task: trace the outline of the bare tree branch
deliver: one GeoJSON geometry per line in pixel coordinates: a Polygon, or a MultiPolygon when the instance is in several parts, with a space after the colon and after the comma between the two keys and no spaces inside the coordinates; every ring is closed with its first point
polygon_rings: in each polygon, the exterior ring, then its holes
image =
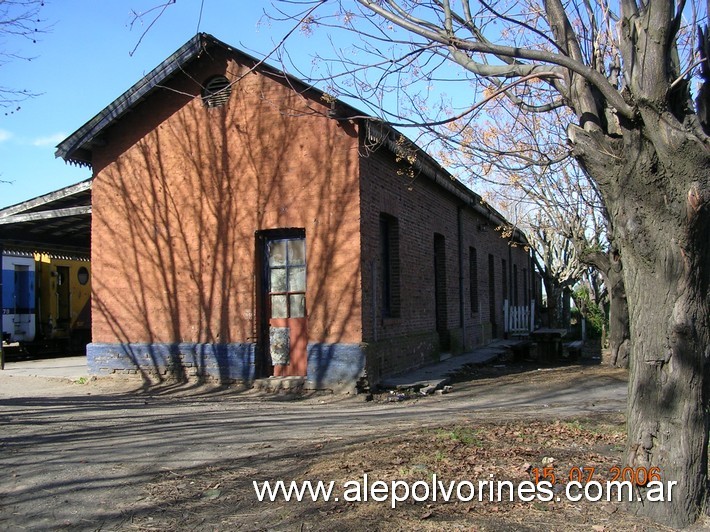
{"type": "MultiPolygon", "coordinates": [[[[0,67],[10,61],[17,60],[31,60],[31,57],[20,51],[24,43],[35,44],[41,35],[47,32],[49,28],[45,21],[41,18],[41,10],[44,5],[43,0],[0,0],[0,67]]],[[[19,110],[19,104],[28,98],[34,97],[38,94],[28,89],[20,89],[16,87],[0,86],[0,107],[8,110],[4,113],[7,115],[19,110]]]]}

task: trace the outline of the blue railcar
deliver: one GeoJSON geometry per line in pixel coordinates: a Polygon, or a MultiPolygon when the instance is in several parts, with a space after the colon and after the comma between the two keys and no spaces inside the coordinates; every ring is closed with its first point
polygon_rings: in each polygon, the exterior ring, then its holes
{"type": "Polygon", "coordinates": [[[35,260],[33,254],[29,253],[7,251],[2,254],[2,331],[3,341],[10,343],[15,342],[23,343],[35,341],[36,332],[36,289],[35,260]]]}

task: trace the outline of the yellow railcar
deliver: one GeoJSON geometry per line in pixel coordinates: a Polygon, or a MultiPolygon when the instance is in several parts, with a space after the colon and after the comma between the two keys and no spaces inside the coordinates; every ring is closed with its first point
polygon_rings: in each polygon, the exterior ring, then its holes
{"type": "Polygon", "coordinates": [[[34,253],[37,302],[36,306],[37,326],[35,341],[46,344],[61,343],[72,350],[81,349],[90,341],[91,327],[91,265],[88,259],[44,253],[34,253]]]}

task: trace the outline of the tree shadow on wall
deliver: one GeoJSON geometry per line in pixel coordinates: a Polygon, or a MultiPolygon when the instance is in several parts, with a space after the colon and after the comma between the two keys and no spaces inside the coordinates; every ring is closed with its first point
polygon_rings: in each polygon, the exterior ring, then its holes
{"type": "MultiPolygon", "coordinates": [[[[360,302],[358,139],[354,125],[329,119],[324,106],[293,91],[280,79],[252,73],[235,84],[227,106],[207,109],[199,97],[200,86],[193,80],[204,79],[216,68],[211,62],[205,72],[199,68],[172,82],[173,90],[163,89],[140,105],[131,116],[114,127],[112,151],[118,155],[95,168],[93,250],[94,271],[93,298],[95,345],[121,352],[119,359],[95,362],[106,369],[140,374],[145,383],[216,379],[222,384],[253,379],[264,350],[258,341],[262,300],[256,274],[261,259],[255,255],[256,232],[278,228],[305,228],[307,247],[307,307],[310,343],[316,346],[318,374],[324,377],[333,358],[331,345],[343,342],[357,344],[361,325],[360,302]]],[[[222,70],[238,68],[233,63],[218,64],[222,70]]]]}

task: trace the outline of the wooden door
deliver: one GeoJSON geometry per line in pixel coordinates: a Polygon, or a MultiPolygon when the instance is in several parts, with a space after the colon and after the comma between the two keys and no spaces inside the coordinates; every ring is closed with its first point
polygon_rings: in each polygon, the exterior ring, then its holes
{"type": "Polygon", "coordinates": [[[308,339],[307,328],[306,295],[306,253],[305,238],[301,237],[268,239],[265,246],[266,282],[266,308],[268,315],[269,332],[268,336],[269,350],[274,376],[307,376],[307,343],[308,339]]]}

